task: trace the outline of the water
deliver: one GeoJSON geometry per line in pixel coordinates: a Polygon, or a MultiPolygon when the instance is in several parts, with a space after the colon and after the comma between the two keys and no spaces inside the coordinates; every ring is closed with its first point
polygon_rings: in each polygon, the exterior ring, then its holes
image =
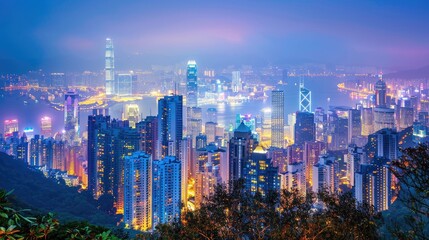
{"type": "MultiPolygon", "coordinates": [[[[0,122],[9,119],[18,119],[20,132],[27,127],[33,127],[36,133],[40,133],[40,118],[44,116],[49,116],[52,118],[53,132],[61,131],[64,125],[63,121],[64,117],[62,112],[54,109],[44,102],[35,103],[34,101],[30,101],[25,97],[19,95],[15,92],[0,92],[0,122]],[[28,104],[24,104],[24,100],[27,100],[28,104]]],[[[337,90],[337,85],[340,81],[339,79],[327,77],[304,78],[306,87],[312,91],[312,110],[319,106],[326,109],[327,105],[327,99],[330,98],[330,105],[343,106],[353,106],[354,102],[346,93],[342,93],[337,90]]],[[[218,112],[218,123],[227,127],[230,123],[234,124],[236,114],[248,114],[257,115],[261,114],[261,110],[266,107],[271,107],[271,99],[269,98],[265,101],[252,101],[243,103],[239,105],[222,104],[202,106],[203,112],[203,123],[207,118],[206,113],[208,108],[216,108],[218,112]]],[[[298,111],[299,93],[298,94],[299,83],[299,79],[292,79],[287,85],[278,86],[278,88],[285,91],[285,112],[286,114],[298,111]]],[[[138,104],[143,117],[157,114],[157,103],[155,98],[147,98],[132,102],[138,104]]],[[[125,103],[117,103],[109,108],[110,115],[114,118],[121,118],[125,103]]],[[[81,111],[80,117],[81,131],[85,131],[87,127],[87,119],[90,112],[85,112],[81,111]]]]}

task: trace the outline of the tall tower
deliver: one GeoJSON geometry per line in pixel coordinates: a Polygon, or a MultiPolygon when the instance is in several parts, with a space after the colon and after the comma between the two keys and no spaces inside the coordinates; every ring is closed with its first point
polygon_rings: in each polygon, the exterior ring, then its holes
{"type": "Polygon", "coordinates": [[[181,162],[175,157],[169,156],[159,160],[154,160],[152,172],[153,186],[152,198],[153,208],[153,227],[161,223],[168,223],[180,219],[181,201],[181,162]]]}
{"type": "Polygon", "coordinates": [[[78,95],[75,91],[70,91],[65,94],[64,113],[64,128],[66,136],[66,140],[67,140],[69,145],[71,145],[75,144],[79,142],[79,106],[78,95]]]}
{"type": "Polygon", "coordinates": [[[132,156],[125,156],[124,181],[124,221],[127,228],[131,228],[136,230],[147,231],[152,228],[152,156],[142,151],[133,152],[132,156]]]}
{"type": "Polygon", "coordinates": [[[276,90],[272,91],[272,114],[271,118],[272,142],[272,146],[281,148],[284,147],[284,91],[280,90],[276,90]]]}
{"type": "Polygon", "coordinates": [[[304,87],[304,83],[302,82],[300,82],[299,93],[299,111],[304,112],[311,112],[311,91],[308,89],[304,87]]]}
{"type": "Polygon", "coordinates": [[[107,38],[106,41],[105,62],[105,80],[106,96],[110,96],[115,94],[115,86],[114,81],[115,83],[114,67],[114,52],[113,41],[109,38],[107,38]]]}
{"type": "Polygon", "coordinates": [[[158,131],[160,144],[158,148],[156,159],[159,159],[166,156],[175,156],[179,157],[179,146],[183,136],[183,98],[179,94],[174,96],[166,96],[158,101],[158,131]]]}
{"type": "Polygon", "coordinates": [[[295,140],[295,144],[300,145],[304,145],[304,143],[308,141],[312,142],[315,141],[315,130],[314,115],[313,113],[305,112],[298,112],[296,113],[295,134],[294,133],[295,140]]]}
{"type": "Polygon", "coordinates": [[[382,80],[382,76],[380,74],[380,77],[378,81],[377,81],[375,85],[376,101],[376,107],[386,107],[386,88],[387,90],[386,83],[382,80]]]}
{"type": "Polygon", "coordinates": [[[242,83],[240,75],[240,71],[233,71],[232,74],[232,91],[235,92],[240,92],[242,89],[242,83]]]}
{"type": "Polygon", "coordinates": [[[189,60],[187,66],[187,91],[186,102],[187,107],[197,107],[198,103],[198,93],[197,72],[197,66],[195,61],[193,60],[189,60]]]}

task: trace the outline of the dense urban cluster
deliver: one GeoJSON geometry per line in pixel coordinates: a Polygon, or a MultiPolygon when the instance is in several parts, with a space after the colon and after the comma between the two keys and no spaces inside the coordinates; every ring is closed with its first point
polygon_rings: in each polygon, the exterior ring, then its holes
{"type": "MultiPolygon", "coordinates": [[[[52,119],[47,116],[40,119],[40,132],[35,134],[33,129],[26,129],[21,133],[16,119],[4,121],[4,131],[0,139],[0,150],[14,156],[15,160],[26,162],[30,168],[42,171],[47,177],[60,179],[70,186],[79,186],[90,193],[94,199],[107,198],[113,199],[109,213],[123,215],[122,220],[126,228],[142,231],[153,231],[158,225],[176,222],[183,217],[183,213],[206,207],[210,198],[222,184],[227,189],[232,187],[231,182],[243,181],[242,190],[251,196],[269,197],[272,192],[293,191],[303,198],[322,192],[330,194],[348,193],[355,198],[356,203],[373,207],[376,212],[387,211],[398,195],[397,179],[391,171],[391,162],[401,157],[401,148],[405,149],[427,141],[429,117],[428,85],[424,82],[418,86],[389,85],[382,75],[368,74],[365,81],[351,81],[338,85],[340,90],[358,94],[359,100],[354,108],[334,105],[327,101],[327,107],[312,107],[312,88],[300,80],[298,87],[299,103],[294,113],[286,113],[285,91],[265,84],[245,84],[238,70],[230,71],[231,80],[228,84],[216,78],[213,70],[204,71],[204,76],[209,77],[211,84],[200,83],[197,62],[192,60],[187,63],[185,73],[185,85],[171,81],[157,92],[157,111],[144,117],[138,104],[128,102],[124,106],[122,118],[118,119],[111,117],[108,105],[122,100],[132,102],[132,96],[142,97],[154,91],[138,92],[140,82],[135,73],[116,73],[113,43],[111,39],[106,39],[104,87],[91,93],[77,89],[55,94],[63,97],[63,103],[49,102],[53,108],[60,107],[64,113],[64,130],[54,133],[52,129],[52,119]],[[221,103],[238,104],[243,101],[260,101],[270,99],[270,108],[260,109],[261,114],[257,116],[239,112],[231,125],[220,123],[217,108],[201,108],[204,104],[221,103]],[[88,119],[79,119],[83,105],[88,113],[88,119]]],[[[49,78],[51,82],[41,82],[38,88],[58,87],[56,81],[64,75],[55,74],[49,78]]],[[[5,88],[8,92],[30,88],[30,85],[11,84],[5,88]]],[[[315,197],[309,209],[324,201],[315,197]]],[[[287,76],[300,75],[287,70],[283,72],[287,76]]],[[[55,97],[51,89],[47,99],[55,97]]]]}

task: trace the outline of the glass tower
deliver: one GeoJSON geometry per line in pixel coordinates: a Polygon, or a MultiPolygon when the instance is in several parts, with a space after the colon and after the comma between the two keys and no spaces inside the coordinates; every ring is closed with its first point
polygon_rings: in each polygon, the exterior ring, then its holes
{"type": "Polygon", "coordinates": [[[105,62],[105,80],[106,94],[107,96],[111,95],[110,96],[115,94],[115,89],[114,84],[115,80],[114,71],[114,49],[112,40],[109,38],[107,38],[106,41],[105,62]]]}
{"type": "Polygon", "coordinates": [[[273,91],[272,92],[272,114],[271,118],[272,146],[281,148],[284,147],[284,91],[280,90],[275,90],[273,91]]]}
{"type": "Polygon", "coordinates": [[[197,107],[198,95],[197,71],[197,66],[195,61],[193,60],[189,60],[187,66],[187,91],[186,102],[187,107],[197,107]]]}

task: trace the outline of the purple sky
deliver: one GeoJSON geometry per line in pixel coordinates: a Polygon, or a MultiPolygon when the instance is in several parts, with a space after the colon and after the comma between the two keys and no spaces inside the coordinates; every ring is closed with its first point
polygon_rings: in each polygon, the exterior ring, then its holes
{"type": "Polygon", "coordinates": [[[224,66],[231,64],[287,64],[313,62],[318,63],[372,66],[394,69],[403,69],[429,65],[429,1],[423,1],[281,1],[248,1],[241,0],[223,1],[130,1],[26,0],[0,1],[0,72],[17,72],[40,68],[56,71],[83,70],[98,70],[103,68],[104,39],[110,36],[114,41],[117,66],[123,69],[144,68],[152,64],[171,64],[193,58],[204,65],[224,66]]]}

